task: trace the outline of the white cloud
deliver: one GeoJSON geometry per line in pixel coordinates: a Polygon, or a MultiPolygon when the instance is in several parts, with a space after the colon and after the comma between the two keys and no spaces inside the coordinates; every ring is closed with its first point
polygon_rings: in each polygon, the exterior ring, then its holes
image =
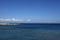
{"type": "Polygon", "coordinates": [[[0,21],[7,22],[19,22],[24,21],[22,19],[18,19],[12,18],[4,18],[6,19],[2,18],[1,17],[0,21]]]}
{"type": "Polygon", "coordinates": [[[31,20],[32,19],[28,19],[27,22],[30,22],[31,20]]]}
{"type": "Polygon", "coordinates": [[[27,22],[31,22],[31,19],[26,19],[28,20],[23,19],[19,19],[13,18],[0,18],[0,22],[15,22],[19,23],[23,22],[21,23],[27,22]]]}

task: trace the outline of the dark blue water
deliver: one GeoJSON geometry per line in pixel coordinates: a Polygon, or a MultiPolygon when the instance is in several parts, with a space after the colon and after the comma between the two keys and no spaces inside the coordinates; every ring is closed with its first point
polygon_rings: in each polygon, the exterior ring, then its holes
{"type": "Polygon", "coordinates": [[[50,23],[51,24],[46,23],[42,24],[44,23],[21,23],[20,25],[16,26],[0,26],[0,40],[60,40],[60,24],[56,24],[52,23],[54,24],[50,23]]]}

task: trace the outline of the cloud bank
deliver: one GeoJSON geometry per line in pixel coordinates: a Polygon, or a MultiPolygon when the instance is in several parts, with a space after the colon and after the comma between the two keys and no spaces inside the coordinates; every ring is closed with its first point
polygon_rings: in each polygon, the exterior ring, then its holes
{"type": "Polygon", "coordinates": [[[15,22],[20,21],[18,22],[23,21],[22,19],[18,19],[12,18],[11,19],[9,18],[3,19],[5,18],[0,18],[0,21],[7,22],[15,22]]]}
{"type": "Polygon", "coordinates": [[[30,22],[32,20],[30,19],[25,20],[21,19],[11,18],[0,18],[0,22],[30,22]]]}

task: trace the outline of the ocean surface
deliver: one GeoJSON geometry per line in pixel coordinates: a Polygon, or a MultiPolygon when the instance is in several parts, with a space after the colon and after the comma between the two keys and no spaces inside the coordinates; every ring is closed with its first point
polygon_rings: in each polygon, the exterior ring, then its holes
{"type": "Polygon", "coordinates": [[[60,40],[60,24],[58,23],[21,23],[20,25],[16,26],[0,26],[0,40],[60,40]]]}

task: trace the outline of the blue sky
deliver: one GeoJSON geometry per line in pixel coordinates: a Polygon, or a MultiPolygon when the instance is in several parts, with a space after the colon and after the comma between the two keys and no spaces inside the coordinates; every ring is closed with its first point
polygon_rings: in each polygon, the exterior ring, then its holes
{"type": "Polygon", "coordinates": [[[43,22],[47,22],[45,23],[50,22],[48,23],[53,22],[51,23],[55,22],[58,23],[59,22],[60,24],[60,0],[0,0],[0,18],[19,18],[24,20],[25,19],[31,19],[32,21],[30,22],[40,22],[38,23],[43,22]]]}

